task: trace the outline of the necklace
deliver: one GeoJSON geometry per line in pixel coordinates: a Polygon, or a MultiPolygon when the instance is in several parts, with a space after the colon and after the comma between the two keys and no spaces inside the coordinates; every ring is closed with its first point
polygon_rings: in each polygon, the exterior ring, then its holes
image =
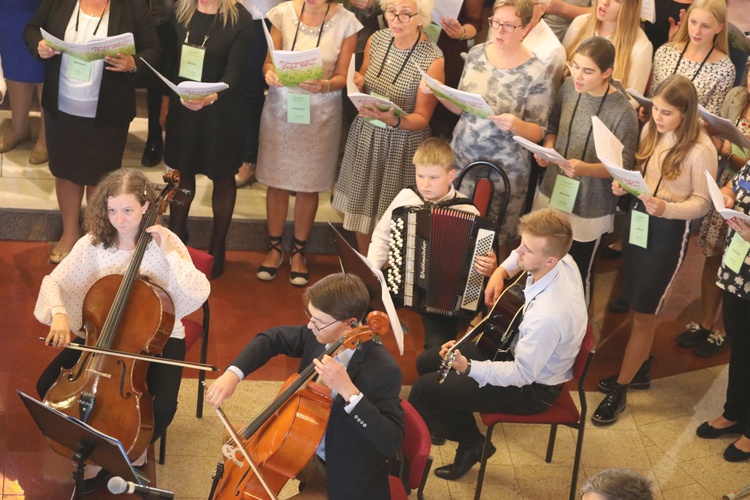
{"type": "MultiPolygon", "coordinates": [[[[392,85],[395,84],[413,53],[421,38],[421,29],[418,29],[418,35],[414,43],[410,49],[399,70],[396,74],[391,83],[392,85]]],[[[384,57],[383,58],[378,72],[376,76],[376,79],[380,77],[382,73],[385,64],[391,49],[393,46],[396,38],[392,36],[384,57]]]]}
{"type": "MultiPolygon", "coordinates": [[[[305,4],[303,2],[295,33],[295,35],[291,49],[293,52],[296,45],[297,38],[299,33],[300,27],[302,23],[301,19],[305,9],[305,4]]],[[[320,26],[318,38],[316,44],[316,48],[319,47],[326,19],[330,10],[330,4],[329,2],[326,11],[324,15],[323,21],[320,26]]]]}

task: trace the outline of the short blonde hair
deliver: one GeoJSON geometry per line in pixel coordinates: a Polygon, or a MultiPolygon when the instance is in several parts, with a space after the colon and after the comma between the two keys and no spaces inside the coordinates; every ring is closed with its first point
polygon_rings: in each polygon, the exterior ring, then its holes
{"type": "Polygon", "coordinates": [[[420,144],[415,152],[412,163],[416,166],[440,166],[449,171],[454,169],[454,156],[449,142],[442,138],[432,137],[427,139],[420,144]]]}
{"type": "Polygon", "coordinates": [[[493,12],[499,8],[506,6],[513,7],[515,13],[521,20],[522,26],[526,26],[532,21],[534,6],[532,0],[496,0],[493,5],[493,12]]]}
{"type": "Polygon", "coordinates": [[[540,237],[546,239],[543,249],[545,256],[550,257],[563,258],[571,248],[573,239],[572,229],[568,220],[556,210],[551,208],[547,208],[528,213],[520,218],[518,229],[519,236],[524,232],[536,237],[540,237]]]}
{"type": "MultiPolygon", "coordinates": [[[[434,5],[434,0],[413,0],[416,7],[416,12],[420,25],[426,26],[431,23],[431,18],[434,5]]],[[[380,0],[380,7],[384,12],[392,5],[398,4],[403,2],[403,0],[380,0]]]]}

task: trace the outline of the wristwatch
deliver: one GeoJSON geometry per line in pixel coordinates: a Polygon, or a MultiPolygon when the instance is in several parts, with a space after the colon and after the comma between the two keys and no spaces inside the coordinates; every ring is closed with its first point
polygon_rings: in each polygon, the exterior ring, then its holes
{"type": "Polygon", "coordinates": [[[464,371],[460,372],[458,371],[456,372],[460,375],[468,375],[470,372],[471,371],[472,363],[471,359],[468,359],[467,362],[467,367],[464,371]]]}
{"type": "Polygon", "coordinates": [[[467,39],[467,35],[466,30],[464,26],[462,26],[462,33],[459,38],[459,40],[463,41],[467,39]]]}

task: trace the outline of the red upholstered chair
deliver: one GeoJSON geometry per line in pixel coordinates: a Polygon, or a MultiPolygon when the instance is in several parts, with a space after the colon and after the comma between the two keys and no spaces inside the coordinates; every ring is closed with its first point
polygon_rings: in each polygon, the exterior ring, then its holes
{"type": "MultiPolygon", "coordinates": [[[[207,360],[208,339],[209,331],[210,311],[207,299],[202,306],[202,323],[188,318],[183,318],[182,321],[185,331],[186,353],[190,350],[199,338],[201,340],[200,363],[206,364],[207,360]]],[[[189,253],[195,267],[202,272],[210,279],[214,259],[213,256],[205,252],[191,247],[186,247],[189,253]]],[[[206,376],[206,371],[199,371],[198,379],[199,379],[197,395],[196,416],[202,419],[204,394],[203,386],[206,376]]],[[[166,429],[160,440],[159,463],[163,465],[165,463],[166,445],[166,429]]]]}
{"type": "MultiPolygon", "coordinates": [[[[391,500],[405,500],[409,498],[404,485],[404,479],[411,489],[417,489],[417,499],[422,500],[424,496],[424,487],[427,480],[433,459],[430,455],[431,445],[430,433],[423,419],[412,405],[406,401],[402,400],[401,405],[405,413],[404,418],[405,428],[402,446],[402,452],[408,464],[408,477],[404,478],[391,475],[389,476],[391,500]]],[[[405,468],[402,463],[402,475],[405,468]]]]}
{"type": "Polygon", "coordinates": [[[573,367],[573,377],[578,380],[577,388],[580,400],[581,411],[579,412],[568,390],[564,390],[553,406],[545,412],[532,415],[517,415],[498,413],[480,413],[481,420],[488,426],[475,493],[475,500],[480,498],[487,460],[488,445],[491,441],[492,433],[495,425],[503,422],[510,423],[542,424],[551,425],[545,462],[550,463],[552,458],[556,436],[557,426],[562,425],[577,429],[578,433],[570,491],[570,500],[574,500],[576,496],[577,479],[580,463],[587,409],[586,397],[584,390],[584,382],[595,353],[593,349],[594,338],[592,328],[588,326],[581,348],[578,354],[573,367]]]}
{"type": "Polygon", "coordinates": [[[503,222],[509,201],[510,193],[510,183],[508,177],[502,169],[492,163],[485,161],[475,161],[463,168],[459,173],[454,183],[456,189],[460,191],[465,178],[469,172],[473,172],[472,177],[479,175],[474,191],[470,197],[479,210],[481,216],[490,218],[496,221],[496,229],[499,229],[503,222]],[[494,196],[503,196],[498,213],[490,213],[490,209],[494,196]],[[499,181],[491,179],[490,176],[493,172],[499,177],[499,181]]]}

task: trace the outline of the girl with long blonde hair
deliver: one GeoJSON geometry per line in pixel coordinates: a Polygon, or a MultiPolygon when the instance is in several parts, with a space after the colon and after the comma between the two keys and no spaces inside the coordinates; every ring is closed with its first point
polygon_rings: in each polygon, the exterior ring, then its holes
{"type": "Polygon", "coordinates": [[[616,57],[614,65],[613,78],[621,81],[625,87],[634,89],[641,93],[645,92],[651,69],[651,61],[654,49],[640,26],[641,0],[599,0],[592,6],[592,12],[574,19],[563,40],[563,44],[566,49],[568,60],[572,61],[579,45],[585,40],[595,35],[603,36],[611,41],[616,51],[616,57]]]}
{"type": "MultiPolygon", "coordinates": [[[[628,302],[633,312],[631,332],[619,374],[600,380],[598,388],[607,394],[592,416],[594,425],[609,425],[615,422],[626,406],[627,388],[646,389],[650,386],[650,352],[654,337],[657,315],[684,259],[689,235],[690,221],[706,214],[711,204],[704,171],[715,175],[717,170],[716,148],[699,124],[697,91],[687,77],[674,75],[666,79],[656,91],[653,101],[653,112],[641,135],[641,141],[636,154],[636,160],[650,194],[642,194],[633,200],[626,225],[627,233],[623,241],[623,280],[621,298],[628,302]]],[[[626,194],[617,182],[612,182],[612,192],[619,196],[626,194]]]]}

